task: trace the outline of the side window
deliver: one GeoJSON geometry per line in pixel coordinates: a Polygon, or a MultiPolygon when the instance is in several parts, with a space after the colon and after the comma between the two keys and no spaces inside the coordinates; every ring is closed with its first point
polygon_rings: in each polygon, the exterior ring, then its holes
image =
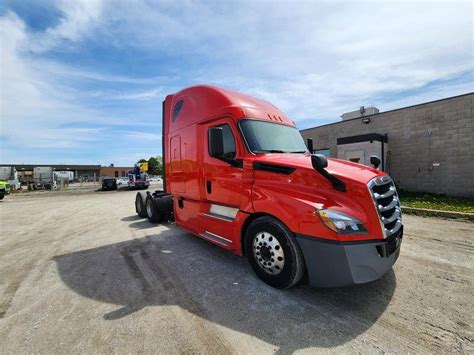
{"type": "Polygon", "coordinates": [[[234,137],[231,129],[229,125],[227,124],[223,124],[225,125],[217,126],[222,128],[223,132],[224,155],[224,157],[230,158],[233,159],[236,157],[236,146],[234,137]]]}
{"type": "Polygon", "coordinates": [[[183,100],[181,100],[177,102],[174,108],[172,118],[172,122],[175,122],[178,117],[179,114],[183,106],[183,100]]]}

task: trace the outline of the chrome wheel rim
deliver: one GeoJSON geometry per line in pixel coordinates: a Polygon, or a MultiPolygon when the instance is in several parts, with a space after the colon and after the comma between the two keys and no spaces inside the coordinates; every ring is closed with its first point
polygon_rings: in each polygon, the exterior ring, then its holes
{"type": "Polygon", "coordinates": [[[146,204],[147,213],[150,218],[152,215],[152,204],[150,200],[148,200],[146,204]]]}
{"type": "Polygon", "coordinates": [[[271,234],[267,232],[261,232],[254,236],[253,243],[253,251],[254,257],[260,267],[266,272],[270,274],[275,275],[279,274],[284,268],[285,260],[283,249],[277,238],[276,238],[271,234]]]}

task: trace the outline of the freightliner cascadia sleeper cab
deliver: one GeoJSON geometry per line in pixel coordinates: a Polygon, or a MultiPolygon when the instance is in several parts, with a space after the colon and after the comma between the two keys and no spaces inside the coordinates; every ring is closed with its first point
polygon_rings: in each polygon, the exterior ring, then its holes
{"type": "Polygon", "coordinates": [[[389,270],[398,258],[403,231],[400,205],[394,183],[388,175],[372,167],[311,154],[294,122],[272,104],[249,96],[212,86],[195,86],[167,96],[163,104],[163,128],[164,191],[137,193],[136,208],[138,214],[155,222],[173,219],[178,226],[201,238],[239,255],[245,255],[258,277],[268,284],[278,288],[288,288],[299,282],[306,273],[310,285],[314,287],[334,287],[365,283],[378,279],[389,270]]]}

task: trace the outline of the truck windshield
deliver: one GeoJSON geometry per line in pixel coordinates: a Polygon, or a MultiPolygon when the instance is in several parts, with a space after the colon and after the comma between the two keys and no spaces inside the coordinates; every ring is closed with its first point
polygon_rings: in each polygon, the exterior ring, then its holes
{"type": "Polygon", "coordinates": [[[308,152],[301,134],[296,128],[284,125],[269,122],[254,120],[241,120],[240,125],[241,129],[250,150],[254,153],[303,153],[308,152]]]}

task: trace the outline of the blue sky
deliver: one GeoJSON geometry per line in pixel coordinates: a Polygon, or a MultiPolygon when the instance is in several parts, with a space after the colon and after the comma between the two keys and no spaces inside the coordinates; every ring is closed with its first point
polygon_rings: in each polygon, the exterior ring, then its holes
{"type": "Polygon", "coordinates": [[[268,100],[284,111],[302,128],[338,121],[341,114],[365,106],[375,105],[383,111],[473,91],[473,3],[458,1],[385,2],[381,1],[350,2],[330,1],[225,1],[53,0],[49,1],[5,0],[0,3],[0,65],[1,163],[80,163],[130,165],[139,159],[161,154],[161,103],[164,96],[187,86],[203,83],[219,85],[268,100]]]}

